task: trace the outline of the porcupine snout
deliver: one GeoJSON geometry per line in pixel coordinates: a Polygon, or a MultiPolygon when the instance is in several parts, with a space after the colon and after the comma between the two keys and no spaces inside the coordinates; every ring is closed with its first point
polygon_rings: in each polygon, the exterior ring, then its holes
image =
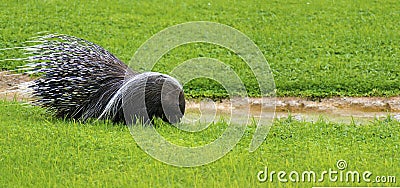
{"type": "Polygon", "coordinates": [[[185,111],[185,103],[183,91],[181,84],[176,79],[164,74],[153,72],[146,72],[127,79],[121,89],[123,90],[122,97],[122,105],[125,121],[127,124],[136,123],[139,121],[143,123],[148,123],[152,121],[154,117],[158,117],[167,122],[172,123],[179,123],[185,111]]]}

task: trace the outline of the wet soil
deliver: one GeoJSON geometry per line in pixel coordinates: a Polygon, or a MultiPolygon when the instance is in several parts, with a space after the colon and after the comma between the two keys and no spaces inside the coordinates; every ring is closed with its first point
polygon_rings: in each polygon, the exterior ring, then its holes
{"type": "Polygon", "coordinates": [[[23,101],[24,100],[28,100],[28,95],[24,94],[19,86],[19,84],[34,80],[30,77],[28,75],[20,74],[15,74],[5,71],[2,72],[0,72],[0,99],[13,100],[23,101]]]}
{"type": "MultiPolygon", "coordinates": [[[[334,121],[343,121],[345,122],[357,120],[363,121],[364,120],[368,121],[374,118],[383,118],[389,115],[400,120],[400,96],[398,97],[337,97],[321,99],[316,101],[298,97],[278,97],[274,100],[269,98],[251,98],[246,100],[245,104],[235,103],[232,106],[232,101],[224,100],[222,102],[204,101],[201,102],[193,100],[187,101],[186,112],[195,116],[201,115],[204,116],[210,116],[208,119],[212,118],[219,114],[229,114],[232,116],[241,115],[245,113],[258,117],[275,117],[279,118],[291,116],[299,120],[314,121],[322,116],[334,121]],[[275,112],[272,105],[275,103],[275,112]],[[259,114],[262,109],[263,114],[259,114]]],[[[18,85],[34,79],[26,75],[16,74],[12,74],[8,72],[0,72],[0,99],[24,101],[30,99],[18,85]]]]}

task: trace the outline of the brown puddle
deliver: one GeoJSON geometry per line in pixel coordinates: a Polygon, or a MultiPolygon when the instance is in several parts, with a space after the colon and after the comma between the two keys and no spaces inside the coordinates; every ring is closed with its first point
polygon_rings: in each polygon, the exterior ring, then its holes
{"type": "Polygon", "coordinates": [[[29,100],[29,99],[28,95],[24,94],[21,92],[21,88],[18,87],[19,84],[34,80],[33,79],[27,75],[21,74],[13,74],[9,72],[5,71],[2,72],[0,72],[0,99],[5,99],[10,101],[14,100],[21,101],[29,100]]]}
{"type": "MultiPolygon", "coordinates": [[[[230,101],[214,102],[210,100],[197,101],[195,100],[187,100],[184,122],[209,122],[218,120],[222,118],[226,120],[238,123],[245,123],[254,119],[259,120],[263,123],[270,123],[273,117],[278,118],[285,118],[290,115],[295,119],[302,121],[316,121],[321,118],[330,121],[348,123],[353,121],[357,123],[369,122],[375,118],[385,118],[390,115],[395,119],[400,120],[400,97],[338,97],[322,99],[318,101],[314,101],[303,98],[293,97],[287,97],[281,98],[277,97],[275,101],[270,98],[233,99],[230,101]],[[275,114],[273,106],[274,101],[276,106],[275,114]]],[[[18,88],[17,85],[28,81],[34,80],[26,75],[17,75],[6,72],[0,72],[0,99],[24,101],[29,100],[28,96],[21,93],[21,88],[18,88]]]]}
{"type": "Polygon", "coordinates": [[[228,119],[232,118],[235,123],[247,123],[249,120],[246,115],[253,117],[257,120],[261,120],[261,123],[269,123],[273,117],[280,119],[290,116],[295,119],[301,121],[315,122],[322,118],[328,121],[344,123],[349,123],[353,122],[359,124],[373,121],[375,118],[380,119],[387,118],[389,115],[400,122],[400,97],[392,97],[388,98],[380,97],[339,97],[322,99],[319,101],[313,101],[302,98],[289,97],[287,98],[275,98],[276,109],[274,114],[273,107],[273,100],[269,99],[255,98],[249,98],[249,106],[243,105],[231,105],[229,101],[216,102],[208,101],[197,102],[191,101],[187,102],[186,116],[190,116],[189,120],[202,120],[208,122],[212,119],[218,120],[220,118],[228,119]],[[263,100],[268,105],[260,105],[263,100]],[[262,109],[262,114],[259,113],[262,109]]]}

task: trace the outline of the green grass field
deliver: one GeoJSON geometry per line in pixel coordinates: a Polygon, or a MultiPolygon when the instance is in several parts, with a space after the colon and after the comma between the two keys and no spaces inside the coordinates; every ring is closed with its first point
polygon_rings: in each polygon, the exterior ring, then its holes
{"type": "MultiPolygon", "coordinates": [[[[263,144],[253,154],[247,150],[256,127],[250,125],[241,141],[225,157],[211,164],[193,168],[186,168],[170,166],[152,158],[139,148],[125,126],[101,122],[80,123],[69,120],[54,119],[43,109],[13,102],[0,101],[0,187],[250,187],[285,187],[338,186],[399,186],[400,178],[400,122],[389,118],[360,125],[329,122],[322,119],[316,122],[300,122],[290,118],[276,121],[263,144]],[[371,171],[373,181],[376,176],[396,176],[398,183],[377,183],[319,182],[279,183],[276,176],[273,182],[259,183],[257,173],[267,167],[271,171],[300,172],[312,170],[318,173],[331,169],[337,170],[336,163],[340,158],[348,162],[347,170],[363,172],[371,171]]],[[[208,1],[185,2],[177,1],[131,1],[127,0],[113,1],[14,1],[0,0],[0,48],[10,48],[20,46],[39,32],[61,33],[80,37],[104,47],[125,62],[129,62],[135,52],[145,41],[158,32],[170,26],[191,21],[212,21],[228,25],[241,31],[256,43],[268,61],[274,75],[278,96],[298,96],[314,98],[337,96],[400,96],[400,31],[400,1],[395,0],[377,1],[355,1],[333,0],[235,2],[219,1],[214,2],[208,1]]],[[[223,48],[208,44],[187,44],[172,50],[161,59],[154,70],[167,73],[186,60],[198,57],[209,57],[218,59],[229,64],[240,76],[251,96],[257,96],[257,88],[248,68],[238,56],[223,48]]],[[[227,127],[227,123],[217,123],[201,134],[184,133],[171,126],[163,125],[156,128],[162,135],[166,135],[172,142],[183,145],[200,145],[212,141],[227,127]]],[[[184,86],[186,97],[226,98],[226,92],[219,84],[210,80],[195,80],[184,86]]],[[[0,51],[0,59],[12,58],[21,55],[17,50],[0,51]]],[[[22,63],[6,61],[0,63],[0,70],[11,70],[22,63]]]]}
{"type": "MultiPolygon", "coordinates": [[[[50,118],[44,110],[10,102],[1,102],[0,111],[0,187],[7,187],[101,187],[105,186],[112,187],[130,186],[137,187],[240,187],[255,186],[264,187],[291,186],[295,187],[302,186],[306,187],[327,185],[342,186],[395,186],[399,183],[372,183],[330,182],[326,179],[324,182],[279,183],[276,177],[271,181],[260,183],[257,178],[257,173],[267,167],[271,171],[295,171],[300,172],[313,170],[317,173],[330,169],[337,170],[336,161],[344,158],[348,164],[346,171],[372,172],[371,180],[377,176],[395,176],[400,177],[399,170],[400,159],[398,151],[400,144],[400,127],[398,122],[390,119],[372,121],[366,125],[342,124],[332,123],[322,120],[312,123],[294,121],[290,118],[275,122],[265,142],[253,154],[247,150],[254,131],[254,126],[248,127],[244,136],[228,155],[217,161],[200,167],[188,168],[169,166],[150,157],[137,146],[127,127],[120,125],[114,125],[100,122],[83,124],[75,122],[58,120],[50,118]]],[[[228,125],[219,123],[211,126],[208,131],[203,134],[194,134],[184,133],[171,126],[160,126],[156,130],[164,135],[169,135],[169,139],[174,143],[181,145],[192,144],[194,139],[199,143],[207,143],[215,139],[217,130],[223,129],[228,125]]]]}
{"type": "MultiPolygon", "coordinates": [[[[400,56],[399,44],[400,40],[399,24],[400,16],[400,2],[396,0],[376,1],[345,1],[341,0],[297,1],[262,1],[250,3],[246,2],[204,1],[189,2],[169,1],[94,1],[7,1],[3,0],[0,6],[1,27],[0,48],[21,46],[23,42],[43,31],[67,34],[87,39],[104,47],[125,62],[129,62],[138,47],[156,33],[170,26],[191,21],[212,21],[228,25],[241,31],[257,44],[269,63],[275,77],[278,96],[295,96],[316,97],[339,96],[392,96],[400,94],[399,66],[400,56]]],[[[213,57],[230,64],[233,69],[238,71],[243,81],[247,84],[250,95],[257,95],[254,79],[248,74],[247,68],[238,57],[227,50],[213,45],[200,45],[190,44],[179,47],[163,57],[155,70],[165,72],[169,71],[176,65],[193,57],[213,57]]],[[[214,82],[204,81],[190,83],[184,87],[188,97],[207,96],[224,96],[224,89],[214,82]]],[[[4,61],[0,66],[3,69],[11,69],[19,64],[4,61]]],[[[0,59],[14,57],[17,53],[0,51],[0,59]]]]}

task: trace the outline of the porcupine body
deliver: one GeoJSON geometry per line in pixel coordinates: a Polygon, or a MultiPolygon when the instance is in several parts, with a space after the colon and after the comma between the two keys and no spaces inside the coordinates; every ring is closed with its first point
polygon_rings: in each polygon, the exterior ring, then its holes
{"type": "Polygon", "coordinates": [[[31,83],[29,87],[33,90],[32,94],[36,98],[34,104],[53,110],[58,117],[71,118],[85,121],[90,118],[103,119],[109,119],[115,122],[133,123],[137,120],[148,123],[154,117],[159,117],[168,122],[173,123],[179,122],[184,113],[185,104],[182,86],[173,78],[167,75],[153,72],[139,73],[135,72],[109,52],[95,44],[80,38],[64,35],[50,34],[36,38],[37,44],[23,48],[31,55],[25,60],[29,62],[24,68],[31,74],[39,73],[41,77],[31,83]]]}

